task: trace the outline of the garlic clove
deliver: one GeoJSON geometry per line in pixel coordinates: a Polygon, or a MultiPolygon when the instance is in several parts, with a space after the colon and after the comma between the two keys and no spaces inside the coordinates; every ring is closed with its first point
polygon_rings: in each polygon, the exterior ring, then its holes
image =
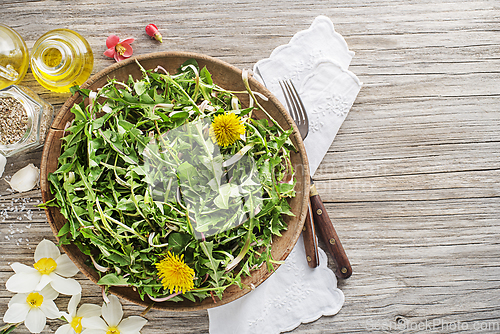
{"type": "Polygon", "coordinates": [[[0,177],[2,177],[5,167],[6,163],[6,157],[1,154],[0,155],[0,177]]]}
{"type": "Polygon", "coordinates": [[[33,189],[37,185],[39,178],[40,173],[38,168],[31,163],[25,167],[16,172],[12,177],[10,181],[11,182],[7,181],[13,190],[20,192],[25,192],[33,189]]]}

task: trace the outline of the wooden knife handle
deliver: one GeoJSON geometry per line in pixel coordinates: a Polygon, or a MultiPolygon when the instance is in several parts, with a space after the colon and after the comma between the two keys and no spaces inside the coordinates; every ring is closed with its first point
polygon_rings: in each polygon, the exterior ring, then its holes
{"type": "Polygon", "coordinates": [[[327,212],[319,195],[316,190],[314,184],[311,188],[311,195],[310,199],[311,203],[311,207],[314,223],[318,231],[318,235],[326,245],[328,250],[333,257],[337,267],[336,273],[337,277],[345,279],[351,276],[352,270],[350,263],[327,212]]]}
{"type": "Polygon", "coordinates": [[[302,233],[303,234],[303,238],[306,256],[309,267],[314,268],[319,265],[319,261],[318,248],[315,230],[314,224],[312,223],[311,210],[310,206],[308,206],[308,210],[302,233]]]}

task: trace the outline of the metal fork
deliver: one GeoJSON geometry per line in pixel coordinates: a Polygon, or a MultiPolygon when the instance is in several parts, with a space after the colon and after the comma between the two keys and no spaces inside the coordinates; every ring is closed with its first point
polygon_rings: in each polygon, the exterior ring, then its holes
{"type": "Polygon", "coordinates": [[[300,134],[303,140],[307,137],[309,129],[309,123],[308,116],[302,101],[295,88],[292,81],[290,79],[286,80],[278,81],[284,94],[289,113],[296,124],[298,128],[300,134]]]}
{"type": "MultiPolygon", "coordinates": [[[[308,117],[303,104],[291,80],[279,81],[281,89],[282,89],[289,112],[296,125],[303,140],[307,137],[309,129],[309,124],[308,117]]],[[[318,248],[315,230],[312,218],[311,207],[309,202],[306,219],[303,230],[304,246],[309,267],[314,268],[319,265],[319,261],[318,248]]]]}
{"type": "MultiPolygon", "coordinates": [[[[319,259],[317,253],[317,247],[314,226],[318,228],[319,232],[319,236],[325,244],[336,264],[336,275],[341,278],[347,278],[351,276],[352,270],[350,263],[331,221],[313,182],[311,177],[310,205],[306,219],[305,228],[303,232],[304,240],[308,262],[310,267],[316,267],[319,263],[319,259]],[[314,253],[316,257],[316,263],[310,263],[314,260],[309,261],[310,253],[314,253]]],[[[303,140],[307,137],[309,126],[308,117],[304,105],[291,80],[282,80],[279,83],[283,92],[289,112],[296,125],[303,140]]]]}

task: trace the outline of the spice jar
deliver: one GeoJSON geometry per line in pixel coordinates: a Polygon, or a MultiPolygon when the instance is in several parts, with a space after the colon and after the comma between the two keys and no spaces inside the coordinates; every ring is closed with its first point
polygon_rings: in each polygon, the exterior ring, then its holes
{"type": "Polygon", "coordinates": [[[8,86],[19,83],[24,77],[27,72],[29,64],[29,53],[25,42],[21,36],[14,30],[6,25],[0,24],[0,90],[8,86]]]}
{"type": "Polygon", "coordinates": [[[48,103],[28,88],[12,85],[4,89],[0,90],[0,154],[8,157],[25,150],[38,148],[44,144],[47,133],[52,123],[54,111],[53,106],[48,103]]]}
{"type": "Polygon", "coordinates": [[[36,80],[44,87],[55,92],[69,92],[72,86],[83,84],[89,77],[93,68],[93,54],[87,41],[79,34],[68,29],[55,29],[44,34],[36,41],[33,47],[31,57],[31,69],[36,80]]]}

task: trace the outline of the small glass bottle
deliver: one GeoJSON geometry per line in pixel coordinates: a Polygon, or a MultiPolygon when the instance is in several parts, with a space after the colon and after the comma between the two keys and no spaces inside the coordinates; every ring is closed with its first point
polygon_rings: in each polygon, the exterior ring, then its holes
{"type": "Polygon", "coordinates": [[[14,30],[6,25],[0,24],[0,89],[19,83],[23,79],[27,72],[29,64],[29,53],[25,42],[21,36],[14,30]]]}
{"type": "Polygon", "coordinates": [[[14,85],[0,90],[0,154],[8,157],[20,152],[37,148],[43,145],[45,141],[47,133],[52,123],[54,112],[53,106],[41,98],[27,87],[22,87],[14,85]]]}
{"type": "Polygon", "coordinates": [[[33,47],[31,57],[31,69],[36,80],[44,87],[55,92],[69,92],[71,87],[75,85],[82,85],[89,77],[93,68],[93,55],[89,44],[81,35],[68,29],[55,29],[44,34],[36,41],[33,47]]]}

